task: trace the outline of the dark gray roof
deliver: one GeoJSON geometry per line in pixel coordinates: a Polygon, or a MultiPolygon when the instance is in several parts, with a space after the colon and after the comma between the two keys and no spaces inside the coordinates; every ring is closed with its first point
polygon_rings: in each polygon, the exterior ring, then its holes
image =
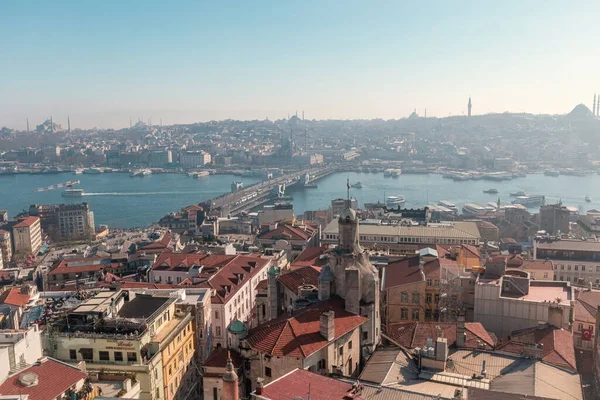
{"type": "Polygon", "coordinates": [[[168,297],[156,297],[151,295],[137,294],[133,300],[126,302],[118,312],[118,316],[124,318],[148,318],[161,307],[171,299],[168,297]]]}

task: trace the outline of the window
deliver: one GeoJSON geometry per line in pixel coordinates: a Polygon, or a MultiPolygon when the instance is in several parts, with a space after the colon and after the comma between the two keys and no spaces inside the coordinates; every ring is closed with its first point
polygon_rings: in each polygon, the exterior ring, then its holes
{"type": "Polygon", "coordinates": [[[435,294],[435,303],[439,303],[439,294],[435,294]]]}
{"type": "Polygon", "coordinates": [[[265,367],[265,376],[267,377],[271,377],[272,375],[271,368],[267,367],[265,367]]]}
{"type": "Polygon", "coordinates": [[[76,350],[74,349],[70,349],[69,352],[71,361],[72,360],[76,360],[77,358],[76,350]]]}
{"type": "Polygon", "coordinates": [[[564,265],[559,266],[561,267],[561,270],[564,270],[564,265]]]}
{"type": "Polygon", "coordinates": [[[349,341],[348,344],[348,349],[351,350],[352,348],[352,341],[349,341]]]}
{"type": "Polygon", "coordinates": [[[585,265],[581,265],[581,269],[582,271],[586,271],[586,266],[585,265]]]}
{"type": "Polygon", "coordinates": [[[574,270],[577,271],[578,271],[578,267],[580,267],[578,265],[574,265],[574,270]]]}
{"type": "Polygon", "coordinates": [[[582,331],[583,327],[583,324],[579,323],[578,326],[578,331],[582,331]]]}
{"type": "Polygon", "coordinates": [[[215,319],[219,319],[219,311],[215,310],[215,319]]]}
{"type": "Polygon", "coordinates": [[[362,337],[363,341],[369,340],[368,339],[368,332],[366,331],[362,333],[362,337]]]}
{"type": "Polygon", "coordinates": [[[327,368],[327,364],[325,359],[321,359],[318,364],[318,368],[321,369],[325,369],[327,368]]]}
{"type": "Polygon", "coordinates": [[[219,400],[218,397],[218,390],[215,386],[213,389],[213,400],[219,400]]]}
{"type": "Polygon", "coordinates": [[[432,286],[433,284],[433,283],[432,279],[427,279],[427,286],[432,286]]]}
{"type": "Polygon", "coordinates": [[[417,304],[419,304],[420,300],[420,294],[417,292],[416,292],[412,294],[412,303],[417,304]]]}
{"type": "Polygon", "coordinates": [[[83,359],[87,361],[92,361],[93,359],[93,349],[91,348],[81,348],[79,351],[83,359]]]}
{"type": "Polygon", "coordinates": [[[216,330],[216,336],[220,337],[221,335],[221,327],[218,327],[217,325],[216,330]]]}
{"type": "Polygon", "coordinates": [[[592,325],[588,325],[588,330],[589,330],[593,332],[594,326],[592,325]]]}
{"type": "Polygon", "coordinates": [[[441,286],[440,285],[440,281],[439,280],[435,280],[434,282],[434,286],[437,287],[441,286]]]}
{"type": "Polygon", "coordinates": [[[128,362],[136,362],[137,360],[137,354],[134,352],[127,352],[127,356],[128,362]]]}
{"type": "Polygon", "coordinates": [[[569,277],[567,277],[567,281],[569,281],[570,283],[571,279],[570,277],[569,277]]]}
{"type": "Polygon", "coordinates": [[[432,301],[432,295],[431,293],[427,293],[426,296],[426,301],[427,303],[431,303],[432,301]]]}
{"type": "Polygon", "coordinates": [[[412,311],[412,320],[414,321],[418,321],[420,316],[420,313],[418,308],[413,308],[412,311]]]}
{"type": "Polygon", "coordinates": [[[600,272],[600,266],[596,266],[596,272],[600,272]]]}
{"type": "Polygon", "coordinates": [[[571,265],[568,265],[567,267],[567,271],[568,269],[570,272],[571,268],[571,265]]]}
{"type": "Polygon", "coordinates": [[[401,320],[408,320],[408,309],[406,308],[401,308],[401,320]]]}
{"type": "Polygon", "coordinates": [[[564,277],[562,276],[560,276],[560,281],[563,281],[564,279],[564,277]]]}
{"type": "Polygon", "coordinates": [[[431,310],[425,310],[425,317],[427,320],[431,320],[432,318],[432,314],[431,310]]]}
{"type": "Polygon", "coordinates": [[[99,359],[102,361],[108,361],[110,360],[109,353],[108,351],[99,351],[99,359]]]}
{"type": "Polygon", "coordinates": [[[404,303],[408,302],[408,294],[406,292],[402,292],[401,295],[401,302],[404,303]]]}
{"type": "Polygon", "coordinates": [[[339,347],[339,349],[338,353],[340,357],[342,357],[344,352],[344,348],[343,345],[339,347]]]}

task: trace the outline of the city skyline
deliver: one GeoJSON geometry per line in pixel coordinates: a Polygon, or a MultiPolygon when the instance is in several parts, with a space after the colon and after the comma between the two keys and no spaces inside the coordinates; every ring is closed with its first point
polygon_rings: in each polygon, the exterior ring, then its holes
{"type": "Polygon", "coordinates": [[[168,125],[227,119],[280,119],[301,109],[312,119],[398,119],[408,116],[413,109],[432,117],[467,114],[467,99],[473,97],[473,115],[507,112],[541,114],[565,114],[581,102],[591,109],[594,93],[600,92],[596,66],[600,64],[600,54],[591,50],[600,28],[594,20],[600,5],[592,2],[577,7],[556,1],[544,3],[543,9],[511,1],[493,5],[468,2],[453,5],[435,1],[427,10],[415,4],[380,3],[366,9],[361,3],[336,2],[299,4],[258,2],[248,5],[182,3],[177,9],[151,2],[117,6],[117,2],[92,5],[67,2],[33,8],[17,3],[6,6],[0,50],[9,62],[0,66],[0,91],[9,94],[0,101],[0,125],[25,130],[27,117],[32,128],[51,116],[65,125],[69,115],[72,128],[122,128],[141,117],[168,125]]]}

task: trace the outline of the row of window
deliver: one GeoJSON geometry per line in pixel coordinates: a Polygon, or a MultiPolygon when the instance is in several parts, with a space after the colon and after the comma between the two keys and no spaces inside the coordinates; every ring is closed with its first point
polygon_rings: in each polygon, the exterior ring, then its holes
{"type": "MultiPolygon", "coordinates": [[[[91,348],[82,348],[78,350],[81,355],[81,358],[86,361],[94,361],[94,350],[91,348]]],[[[98,361],[111,361],[110,355],[110,351],[98,351],[98,361]]],[[[112,361],[120,362],[124,361],[123,352],[119,351],[114,351],[112,361]]],[[[127,362],[137,362],[137,352],[127,352],[127,362]]],[[[77,360],[77,350],[73,349],[69,349],[69,355],[71,360],[77,360]]]]}
{"type": "MultiPolygon", "coordinates": [[[[425,243],[429,244],[433,243],[446,244],[477,244],[477,239],[461,239],[439,238],[428,238],[406,237],[398,237],[376,236],[371,236],[359,235],[359,240],[366,242],[395,243],[425,243]]],[[[334,240],[338,239],[338,234],[325,234],[325,239],[334,240]]]]}
{"type": "MultiPolygon", "coordinates": [[[[432,302],[432,298],[434,298],[436,303],[440,302],[439,301],[439,294],[435,294],[433,297],[431,293],[427,293],[426,296],[426,300],[427,304],[432,302]]],[[[413,292],[411,298],[413,304],[420,304],[420,293],[416,292],[413,292]]],[[[402,292],[401,295],[401,303],[409,303],[408,299],[409,297],[407,292],[402,292]]],[[[439,281],[435,281],[438,282],[439,285],[439,281]]]]}
{"type": "MultiPolygon", "coordinates": [[[[569,276],[565,277],[563,276],[559,276],[555,275],[554,278],[555,282],[556,281],[558,277],[558,280],[563,281],[571,282],[571,277],[569,276]]],[[[596,278],[595,281],[595,283],[596,285],[600,285],[600,278],[596,278]]],[[[578,278],[574,277],[573,280],[573,282],[577,282],[578,278]]]]}
{"type": "MultiPolygon", "coordinates": [[[[565,266],[566,270],[570,271],[572,270],[572,266],[569,264],[566,265],[562,264],[556,264],[555,263],[554,268],[556,271],[559,267],[561,271],[562,270],[565,270],[565,266]]],[[[577,264],[573,265],[573,270],[578,272],[580,267],[582,271],[586,272],[586,265],[580,265],[577,264]]],[[[587,269],[588,272],[593,272],[595,267],[591,266],[590,265],[587,269]]],[[[600,266],[596,266],[595,268],[595,272],[600,272],[600,266]]]]}

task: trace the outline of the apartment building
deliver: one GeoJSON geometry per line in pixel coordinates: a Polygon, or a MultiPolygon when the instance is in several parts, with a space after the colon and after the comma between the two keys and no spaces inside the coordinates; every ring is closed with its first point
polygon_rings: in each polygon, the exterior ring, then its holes
{"type": "Polygon", "coordinates": [[[35,254],[42,246],[42,240],[40,219],[34,216],[30,216],[21,220],[12,228],[14,252],[31,253],[35,254]]]}
{"type": "Polygon", "coordinates": [[[12,259],[12,242],[10,232],[6,230],[0,229],[0,251],[5,268],[8,264],[12,259]]]}
{"type": "Polygon", "coordinates": [[[534,241],[534,259],[539,260],[551,260],[554,268],[554,274],[553,279],[557,281],[563,281],[575,283],[600,285],[600,242],[593,240],[547,240],[543,239],[534,241]]]}
{"type": "Polygon", "coordinates": [[[190,168],[194,168],[201,167],[207,164],[211,164],[211,156],[209,153],[202,151],[187,151],[189,152],[184,152],[180,154],[180,166],[187,169],[190,168]]]}
{"type": "Polygon", "coordinates": [[[83,203],[81,204],[61,204],[56,211],[56,217],[58,224],[58,230],[59,236],[63,239],[92,239],[95,232],[94,214],[90,209],[88,203],[83,203]]]}
{"type": "Polygon", "coordinates": [[[141,389],[140,399],[157,399],[193,398],[200,393],[189,393],[198,390],[196,370],[192,363],[195,350],[193,315],[177,304],[178,297],[164,294],[140,294],[133,291],[120,290],[101,292],[84,302],[55,323],[44,332],[44,347],[51,356],[65,362],[74,363],[85,361],[87,370],[108,373],[135,374],[141,389]]]}

